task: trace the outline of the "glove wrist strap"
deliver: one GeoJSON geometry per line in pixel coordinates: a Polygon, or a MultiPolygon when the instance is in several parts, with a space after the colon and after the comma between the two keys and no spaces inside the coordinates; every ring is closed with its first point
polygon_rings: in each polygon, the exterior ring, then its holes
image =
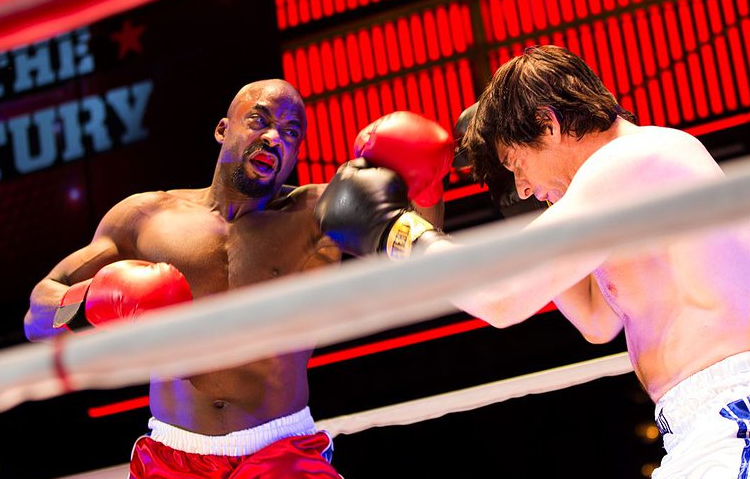
{"type": "Polygon", "coordinates": [[[86,300],[91,279],[73,285],[64,296],[63,301],[66,304],[61,304],[56,311],[53,320],[53,328],[58,329],[62,328],[74,331],[90,327],[91,323],[87,319],[85,313],[86,300]]]}
{"type": "Polygon", "coordinates": [[[410,256],[413,246],[421,236],[427,232],[438,231],[432,224],[417,214],[411,211],[405,211],[395,222],[391,227],[385,245],[385,251],[388,257],[398,260],[407,258],[410,256]]]}

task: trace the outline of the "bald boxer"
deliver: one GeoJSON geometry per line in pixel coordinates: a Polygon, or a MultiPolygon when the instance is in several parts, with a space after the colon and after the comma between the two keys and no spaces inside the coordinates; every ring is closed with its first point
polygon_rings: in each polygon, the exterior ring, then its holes
{"type": "MultiPolygon", "coordinates": [[[[291,85],[279,79],[246,84],[236,95],[214,131],[214,137],[221,146],[212,182],[207,188],[149,192],[133,195],[113,207],[102,219],[90,244],[66,257],[34,288],[25,320],[26,337],[35,342],[60,334],[73,334],[84,329],[140,317],[145,311],[204,297],[340,261],[341,252],[322,232],[313,216],[313,209],[325,185],[308,185],[294,189],[283,184],[293,171],[307,124],[302,98],[291,85]]],[[[307,363],[312,351],[304,350],[210,373],[155,381],[150,384],[151,433],[137,440],[133,451],[130,478],[285,478],[324,479],[340,477],[331,465],[332,441],[325,432],[317,430],[308,407],[307,363]]]]}
{"type": "MultiPolygon", "coordinates": [[[[566,318],[592,343],[610,342],[623,331],[636,375],[655,404],[655,417],[667,451],[653,479],[748,478],[750,460],[750,225],[746,221],[657,243],[637,251],[603,251],[569,260],[551,261],[515,279],[479,289],[473,294],[453,300],[458,307],[501,328],[525,321],[552,299],[566,318]]],[[[519,196],[553,203],[528,228],[561,224],[573,217],[591,213],[618,202],[632,202],[648,194],[722,178],[722,170],[699,140],[682,131],[654,126],[636,126],[634,116],[620,106],[583,60],[561,47],[543,46],[530,48],[500,67],[482,94],[463,142],[476,178],[490,185],[512,171],[519,196]]],[[[456,247],[447,235],[434,233],[423,249],[426,255],[456,247]]],[[[387,214],[379,211],[367,216],[375,224],[387,214]]],[[[382,184],[399,183],[397,178],[379,175],[382,184]]],[[[346,182],[344,178],[335,178],[331,184],[346,182]]]]}

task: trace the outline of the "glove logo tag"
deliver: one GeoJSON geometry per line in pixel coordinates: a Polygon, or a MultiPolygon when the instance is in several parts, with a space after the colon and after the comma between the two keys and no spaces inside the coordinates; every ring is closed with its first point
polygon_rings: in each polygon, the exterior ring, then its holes
{"type": "Polygon", "coordinates": [[[396,260],[406,259],[410,256],[413,245],[425,231],[434,229],[433,225],[413,212],[409,211],[401,215],[390,230],[388,236],[386,243],[386,253],[389,258],[396,260]]]}

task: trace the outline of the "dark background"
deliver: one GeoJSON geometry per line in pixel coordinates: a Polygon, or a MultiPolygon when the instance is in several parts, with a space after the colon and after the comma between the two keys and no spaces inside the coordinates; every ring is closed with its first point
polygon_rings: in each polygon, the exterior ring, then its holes
{"type": "MultiPolygon", "coordinates": [[[[101,216],[115,203],[131,193],[159,189],[204,187],[210,182],[218,150],[212,131],[237,89],[254,79],[291,76],[281,57],[320,44],[331,38],[403,18],[424,17],[449,2],[426,1],[332,2],[217,0],[161,0],[90,25],[89,47],[97,62],[94,73],[0,98],[0,123],[20,114],[149,79],[154,85],[144,123],[149,132],[148,139],[67,162],[58,159],[52,167],[24,175],[14,170],[12,148],[0,144],[0,302],[5,320],[0,324],[0,347],[24,344],[22,322],[31,289],[59,259],[88,242],[101,216]],[[137,47],[123,53],[115,36],[127,24],[145,29],[135,38],[137,47]],[[70,196],[73,187],[81,196],[70,196]]],[[[659,461],[662,454],[660,442],[643,433],[653,425],[653,406],[631,373],[602,379],[550,393],[527,396],[409,426],[384,427],[336,438],[335,465],[347,479],[385,477],[422,478],[548,476],[639,478],[659,461]]],[[[554,309],[506,330],[485,328],[311,369],[311,408],[316,419],[330,418],[625,351],[624,338],[599,346],[587,344],[554,309]]],[[[0,478],[50,478],[126,463],[135,438],[146,432],[147,407],[98,418],[89,418],[88,409],[146,395],[145,385],[115,390],[78,392],[43,401],[29,401],[0,414],[0,426],[4,439],[0,454],[0,478]]],[[[665,123],[697,134],[721,162],[748,153],[748,102],[740,98],[702,116],[665,117],[665,123]]],[[[521,45],[550,42],[546,32],[521,32],[503,39],[481,34],[482,17],[499,5],[521,6],[522,2],[452,1],[470,10],[475,32],[473,44],[458,57],[471,60],[474,92],[480,91],[502,48],[515,51],[521,45]]],[[[446,230],[455,231],[537,208],[533,202],[501,207],[479,187],[467,194],[455,194],[473,183],[454,168],[447,186],[446,230]]],[[[587,1],[588,15],[580,14],[563,27],[577,28],[618,15],[638,16],[648,9],[665,14],[688,3],[658,1],[620,2],[624,7],[608,7],[615,2],[587,1]]],[[[458,312],[408,327],[319,350],[321,354],[471,319],[458,312]]],[[[305,94],[308,105],[320,105],[333,98],[400,77],[397,71],[344,87],[313,89],[305,94]]],[[[726,32],[748,17],[738,0],[733,19],[723,11],[726,32]]],[[[319,162],[338,163],[341,157],[317,159],[308,147],[301,156],[301,169],[319,162]]],[[[12,62],[0,65],[0,80],[9,92],[14,74],[12,62]]],[[[750,60],[745,49],[732,62],[734,73],[746,72],[750,60]]],[[[411,67],[407,74],[435,68],[456,56],[411,67]]],[[[351,144],[350,133],[331,128],[326,132],[351,144]]],[[[436,118],[449,127],[458,117],[454,103],[448,117],[436,118]]],[[[358,128],[379,116],[370,108],[358,128]]],[[[665,71],[683,62],[676,54],[665,71]]],[[[705,74],[705,89],[717,88],[705,74]]],[[[704,45],[727,33],[720,29],[704,45]]],[[[562,9],[571,2],[546,2],[562,9]]],[[[113,131],[123,128],[109,115],[113,131]]],[[[513,10],[504,10],[507,23],[513,19],[513,10]]],[[[471,103],[463,98],[461,109],[471,103]]]]}

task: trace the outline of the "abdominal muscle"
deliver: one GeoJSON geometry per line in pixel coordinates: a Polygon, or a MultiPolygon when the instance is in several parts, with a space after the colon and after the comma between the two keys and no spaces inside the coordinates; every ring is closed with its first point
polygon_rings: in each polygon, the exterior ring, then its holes
{"type": "Polygon", "coordinates": [[[307,364],[312,351],[303,351],[262,360],[234,368],[198,375],[185,379],[177,378],[152,382],[150,386],[150,405],[153,416],[158,420],[195,433],[214,436],[250,428],[299,411],[308,404],[307,364]]]}

